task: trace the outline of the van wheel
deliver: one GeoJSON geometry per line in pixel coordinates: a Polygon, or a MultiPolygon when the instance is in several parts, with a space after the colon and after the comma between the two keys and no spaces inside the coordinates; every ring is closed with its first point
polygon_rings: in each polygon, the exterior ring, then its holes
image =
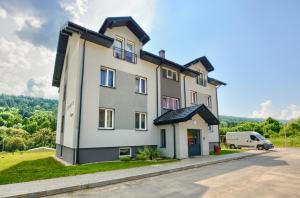
{"type": "Polygon", "coordinates": [[[235,145],[233,144],[231,144],[230,147],[230,149],[236,149],[235,145]]]}
{"type": "Polygon", "coordinates": [[[258,145],[257,148],[259,150],[263,150],[264,149],[263,145],[258,145]]]}

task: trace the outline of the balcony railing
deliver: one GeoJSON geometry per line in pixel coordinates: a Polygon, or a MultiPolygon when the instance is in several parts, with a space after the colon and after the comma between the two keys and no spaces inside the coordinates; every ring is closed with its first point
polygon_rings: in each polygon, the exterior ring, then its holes
{"type": "Polygon", "coordinates": [[[137,54],[130,52],[120,48],[114,47],[113,49],[113,53],[114,57],[115,57],[119,59],[126,60],[124,61],[130,62],[136,64],[137,62],[137,54]]]}

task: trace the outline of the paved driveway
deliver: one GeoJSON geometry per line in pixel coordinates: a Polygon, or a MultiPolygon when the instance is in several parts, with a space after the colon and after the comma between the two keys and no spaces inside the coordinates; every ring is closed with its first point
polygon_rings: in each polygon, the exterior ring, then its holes
{"type": "Polygon", "coordinates": [[[140,198],[155,197],[179,197],[177,198],[187,197],[251,197],[255,198],[260,197],[268,197],[272,198],[277,197],[300,197],[300,149],[279,149],[281,150],[272,151],[266,154],[208,166],[150,178],[112,185],[104,187],[90,189],[53,196],[54,197],[136,197],[140,198]]]}

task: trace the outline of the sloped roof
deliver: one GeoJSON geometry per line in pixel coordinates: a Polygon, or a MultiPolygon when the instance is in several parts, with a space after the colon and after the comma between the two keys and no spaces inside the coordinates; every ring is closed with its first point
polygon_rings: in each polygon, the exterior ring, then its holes
{"type": "Polygon", "coordinates": [[[113,39],[109,37],[91,30],[85,28],[72,22],[67,22],[64,27],[63,27],[59,33],[59,36],[57,48],[56,57],[53,76],[52,82],[52,86],[54,86],[59,87],[60,85],[61,74],[62,72],[65,56],[68,43],[68,39],[73,33],[77,33],[81,35],[81,39],[82,37],[88,41],[101,45],[110,48],[113,43],[113,39]]]}
{"type": "Polygon", "coordinates": [[[209,125],[215,125],[219,124],[219,121],[209,109],[203,104],[201,105],[197,105],[179,109],[175,110],[171,110],[160,116],[154,120],[154,124],[156,125],[169,124],[183,122],[190,120],[194,115],[199,114],[208,124],[209,125]]]}
{"type": "Polygon", "coordinates": [[[124,17],[110,17],[106,18],[99,31],[99,33],[104,34],[107,28],[117,27],[122,26],[127,26],[137,37],[143,44],[147,43],[150,39],[150,38],[146,33],[136,22],[132,17],[128,16],[124,17]]]}
{"type": "Polygon", "coordinates": [[[206,56],[201,56],[203,57],[200,57],[184,65],[186,67],[188,67],[199,62],[201,62],[204,67],[205,67],[208,72],[210,72],[214,70],[214,67],[213,66],[207,58],[206,56]]]}
{"type": "Polygon", "coordinates": [[[152,63],[158,65],[164,64],[169,66],[181,70],[179,71],[187,75],[195,77],[195,76],[199,75],[199,72],[196,71],[183,66],[179,64],[164,58],[146,51],[140,50],[140,58],[144,60],[152,63]]]}
{"type": "Polygon", "coordinates": [[[216,86],[225,85],[223,86],[228,85],[226,83],[210,77],[208,77],[208,83],[212,84],[216,86]]]}

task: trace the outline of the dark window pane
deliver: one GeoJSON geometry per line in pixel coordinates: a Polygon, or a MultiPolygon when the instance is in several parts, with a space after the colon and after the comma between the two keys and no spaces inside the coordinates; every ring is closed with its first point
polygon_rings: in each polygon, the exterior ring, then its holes
{"type": "Polygon", "coordinates": [[[166,70],[164,69],[162,69],[162,75],[163,77],[167,77],[166,72],[166,70]]]}
{"type": "Polygon", "coordinates": [[[139,79],[140,78],[136,77],[135,82],[135,86],[136,92],[139,92],[139,79]]]}
{"type": "Polygon", "coordinates": [[[146,93],[146,89],[145,91],[146,87],[146,83],[145,79],[141,79],[141,93],[146,93]]]}
{"type": "Polygon", "coordinates": [[[141,114],[141,129],[146,129],[146,115],[145,114],[141,114]]]}
{"type": "Polygon", "coordinates": [[[113,115],[112,110],[107,110],[107,126],[108,128],[112,128],[113,126],[113,115]]]}
{"type": "Polygon", "coordinates": [[[103,109],[99,109],[99,127],[104,128],[105,126],[105,110],[103,109]]]}
{"type": "Polygon", "coordinates": [[[138,129],[139,129],[139,113],[135,113],[135,128],[138,129]]]}
{"type": "Polygon", "coordinates": [[[106,73],[107,71],[103,69],[101,69],[100,76],[100,85],[106,85],[106,73]]]}
{"type": "Polygon", "coordinates": [[[177,81],[177,73],[175,72],[173,72],[173,80],[177,81]]]}
{"type": "Polygon", "coordinates": [[[114,76],[114,72],[113,71],[109,71],[108,76],[109,74],[108,79],[108,86],[113,87],[114,76]]]}
{"type": "Polygon", "coordinates": [[[161,129],[161,147],[164,148],[166,147],[166,130],[165,129],[161,129]]]}
{"type": "Polygon", "coordinates": [[[130,148],[120,148],[120,152],[119,155],[122,156],[130,155],[130,148]]]}

